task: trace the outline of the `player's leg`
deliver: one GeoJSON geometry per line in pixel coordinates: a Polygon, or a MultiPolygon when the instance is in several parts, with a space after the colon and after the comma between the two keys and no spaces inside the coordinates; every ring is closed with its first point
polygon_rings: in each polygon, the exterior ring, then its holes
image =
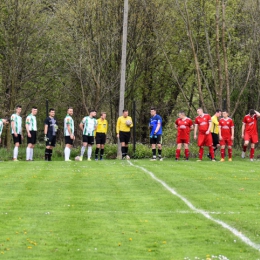
{"type": "Polygon", "coordinates": [[[199,149],[199,160],[197,161],[201,161],[203,157],[204,152],[204,148],[205,136],[207,135],[203,134],[199,134],[198,137],[198,142],[197,142],[199,149]]]}
{"type": "Polygon", "coordinates": [[[225,157],[224,159],[225,155],[225,141],[221,140],[220,142],[221,146],[221,152],[220,150],[221,156],[221,157],[220,161],[223,162],[225,161],[225,157]]]}
{"type": "Polygon", "coordinates": [[[150,142],[152,150],[152,159],[150,160],[156,160],[156,141],[154,137],[152,135],[150,138],[150,142]]]}
{"type": "Polygon", "coordinates": [[[180,156],[181,149],[182,143],[181,144],[180,140],[177,141],[177,146],[175,154],[175,160],[179,160],[180,156]]]}
{"type": "Polygon", "coordinates": [[[72,147],[71,141],[67,139],[70,139],[70,136],[66,136],[65,139],[66,140],[65,143],[64,156],[65,154],[65,161],[70,161],[70,155],[72,147]]]}
{"type": "Polygon", "coordinates": [[[18,153],[19,147],[21,143],[21,136],[19,133],[16,137],[13,133],[14,148],[13,153],[13,159],[14,161],[18,161],[18,153]]]}
{"type": "Polygon", "coordinates": [[[126,132],[125,135],[125,155],[126,159],[130,159],[129,155],[128,154],[128,144],[130,140],[130,132],[126,132]]]}
{"type": "Polygon", "coordinates": [[[184,147],[185,159],[188,160],[189,158],[189,143],[187,142],[184,143],[184,147]]]}
{"type": "Polygon", "coordinates": [[[247,148],[248,147],[250,138],[248,134],[246,133],[245,132],[244,139],[244,143],[242,152],[241,157],[244,158],[245,158],[245,155],[247,148]]]}
{"type": "Polygon", "coordinates": [[[162,160],[162,146],[160,138],[161,140],[161,136],[158,136],[157,139],[157,144],[158,152],[158,156],[159,160],[162,160]]]}
{"type": "Polygon", "coordinates": [[[105,144],[101,144],[100,149],[100,160],[103,160],[104,150],[104,148],[105,144]]]}
{"type": "Polygon", "coordinates": [[[95,160],[98,160],[98,157],[101,144],[101,137],[99,133],[96,133],[96,145],[95,156],[95,160]]]}
{"type": "Polygon", "coordinates": [[[91,161],[92,151],[92,146],[94,143],[94,136],[88,136],[88,161],[91,161]]]}
{"type": "Polygon", "coordinates": [[[229,159],[227,160],[232,161],[232,145],[228,145],[228,157],[229,159]]]}
{"type": "Polygon", "coordinates": [[[80,156],[79,161],[82,161],[83,159],[84,154],[88,143],[88,139],[86,135],[83,135],[82,138],[82,143],[81,152],[80,156]]]}

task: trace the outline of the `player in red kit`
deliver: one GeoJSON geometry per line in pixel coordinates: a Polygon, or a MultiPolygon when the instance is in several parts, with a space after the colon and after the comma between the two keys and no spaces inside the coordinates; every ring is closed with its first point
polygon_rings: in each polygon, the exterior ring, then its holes
{"type": "Polygon", "coordinates": [[[242,153],[241,157],[244,158],[245,158],[245,153],[248,145],[251,140],[250,160],[253,161],[254,156],[255,144],[258,143],[258,137],[257,120],[259,116],[260,118],[260,113],[254,110],[255,109],[250,109],[248,114],[244,117],[242,127],[242,137],[244,140],[244,144],[242,153]]]}
{"type": "Polygon", "coordinates": [[[212,159],[210,160],[215,161],[213,146],[212,136],[210,131],[211,127],[211,115],[207,114],[204,113],[202,108],[197,109],[197,111],[198,115],[195,120],[194,138],[196,141],[197,137],[197,130],[198,132],[198,136],[199,156],[199,160],[197,161],[201,161],[203,157],[204,150],[204,146],[208,146],[209,150],[209,153],[212,159]]]}
{"type": "Polygon", "coordinates": [[[193,128],[193,123],[191,119],[187,117],[183,111],[179,113],[179,117],[175,122],[175,126],[177,129],[178,130],[177,135],[177,143],[176,156],[175,156],[178,161],[180,157],[180,153],[182,144],[184,145],[184,149],[186,161],[187,160],[189,159],[189,150],[190,134],[190,130],[194,129],[193,128]]]}
{"type": "Polygon", "coordinates": [[[222,117],[219,121],[219,137],[221,148],[221,160],[219,161],[223,162],[226,160],[224,159],[225,153],[225,147],[227,144],[228,148],[228,161],[232,161],[232,148],[234,137],[234,124],[232,119],[228,117],[229,113],[225,110],[224,109],[222,113],[223,119],[222,117]]]}

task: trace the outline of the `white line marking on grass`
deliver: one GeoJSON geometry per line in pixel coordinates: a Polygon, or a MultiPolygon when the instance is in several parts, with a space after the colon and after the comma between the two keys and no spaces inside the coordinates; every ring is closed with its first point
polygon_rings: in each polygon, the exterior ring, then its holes
{"type": "Polygon", "coordinates": [[[131,162],[127,161],[130,165],[140,169],[151,176],[154,180],[161,184],[165,189],[169,191],[174,195],[181,199],[189,208],[197,213],[199,213],[205,217],[206,218],[220,225],[224,228],[228,230],[248,245],[257,250],[260,251],[260,245],[253,242],[251,240],[236,229],[230,226],[221,220],[215,219],[209,215],[210,214],[205,211],[200,209],[198,209],[190,202],[184,197],[176,192],[173,188],[169,187],[166,183],[155,176],[154,174],[143,167],[135,165],[131,162]]]}

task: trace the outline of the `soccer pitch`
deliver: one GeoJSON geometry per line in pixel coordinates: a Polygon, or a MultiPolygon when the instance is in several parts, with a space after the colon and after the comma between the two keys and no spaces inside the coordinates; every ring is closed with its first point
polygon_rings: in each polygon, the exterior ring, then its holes
{"type": "Polygon", "coordinates": [[[1,162],[0,167],[0,259],[91,259],[104,260],[117,259],[121,260],[140,259],[180,260],[185,259],[226,259],[235,260],[239,259],[252,260],[260,259],[260,245],[259,210],[260,188],[259,184],[260,174],[260,162],[238,161],[220,163],[206,160],[202,162],[190,161],[174,161],[169,159],[163,161],[135,160],[127,161],[115,160],[72,162],[1,162]]]}

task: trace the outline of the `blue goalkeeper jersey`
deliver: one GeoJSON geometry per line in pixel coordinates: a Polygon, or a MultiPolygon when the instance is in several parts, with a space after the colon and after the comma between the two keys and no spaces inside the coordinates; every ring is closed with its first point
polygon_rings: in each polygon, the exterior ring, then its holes
{"type": "Polygon", "coordinates": [[[155,134],[160,135],[162,135],[162,120],[161,116],[160,116],[156,114],[156,115],[150,118],[150,122],[149,125],[151,130],[150,131],[150,135],[154,135],[154,133],[156,129],[158,124],[160,124],[160,127],[157,133],[155,134]]]}

